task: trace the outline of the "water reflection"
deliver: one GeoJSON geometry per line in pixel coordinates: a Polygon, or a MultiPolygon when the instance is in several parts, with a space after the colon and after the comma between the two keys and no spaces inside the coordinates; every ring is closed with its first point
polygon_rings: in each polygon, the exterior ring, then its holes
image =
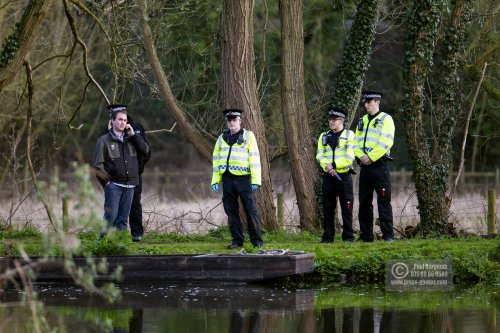
{"type": "MultiPolygon", "coordinates": [[[[296,289],[274,286],[265,286],[238,284],[201,284],[170,283],[166,284],[139,284],[122,286],[123,298],[118,304],[107,304],[76,287],[45,284],[36,285],[40,300],[45,303],[46,316],[51,327],[65,327],[60,331],[77,332],[127,332],[132,333],[155,332],[324,332],[378,333],[383,332],[455,332],[459,333],[478,332],[498,332],[499,325],[497,315],[499,304],[498,288],[469,289],[447,293],[387,293],[372,286],[351,288],[337,286],[319,289],[296,289]]],[[[19,295],[12,291],[0,294],[0,332],[31,332],[29,308],[20,306],[5,306],[19,299],[19,295]]]]}
{"type": "Polygon", "coordinates": [[[395,310],[391,309],[348,308],[340,309],[331,308],[321,310],[317,332],[367,333],[388,332],[458,332],[498,332],[496,328],[496,323],[490,320],[496,321],[496,314],[476,310],[448,311],[395,310]]]}

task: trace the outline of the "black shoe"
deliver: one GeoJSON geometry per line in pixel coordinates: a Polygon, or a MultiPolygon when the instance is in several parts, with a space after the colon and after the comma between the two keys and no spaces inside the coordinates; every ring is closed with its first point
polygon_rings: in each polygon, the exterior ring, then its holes
{"type": "Polygon", "coordinates": [[[328,240],[322,239],[320,243],[333,243],[333,240],[328,240]]]}
{"type": "Polygon", "coordinates": [[[262,243],[257,243],[259,244],[254,244],[253,246],[254,248],[258,248],[262,250],[264,248],[264,244],[262,243]]]}
{"type": "Polygon", "coordinates": [[[373,240],[371,240],[371,241],[359,238],[356,240],[354,241],[357,242],[373,242],[373,240]]]}
{"type": "Polygon", "coordinates": [[[244,244],[238,244],[232,243],[228,245],[227,248],[228,249],[234,249],[240,247],[244,246],[242,245],[244,244]]]}
{"type": "Polygon", "coordinates": [[[132,236],[132,241],[135,242],[140,242],[142,240],[142,236],[140,235],[136,235],[138,236],[132,236]]]}
{"type": "Polygon", "coordinates": [[[355,239],[344,239],[346,240],[342,240],[345,242],[355,242],[355,239]]]}

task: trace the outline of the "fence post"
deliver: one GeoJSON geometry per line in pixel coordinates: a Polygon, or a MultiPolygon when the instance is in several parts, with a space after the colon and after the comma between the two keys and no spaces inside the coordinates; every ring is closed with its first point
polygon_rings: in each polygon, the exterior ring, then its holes
{"type": "Polygon", "coordinates": [[[488,234],[495,234],[496,232],[495,228],[496,224],[496,192],[494,189],[490,189],[489,191],[488,189],[488,207],[487,224],[488,234]]]}
{"type": "Polygon", "coordinates": [[[63,225],[62,223],[63,229],[63,231],[66,232],[68,231],[69,221],[69,206],[68,202],[69,202],[68,198],[65,194],[62,198],[62,219],[63,225]]]}
{"type": "Polygon", "coordinates": [[[283,230],[284,228],[284,203],[283,194],[282,192],[278,192],[277,197],[277,202],[278,220],[278,224],[280,229],[283,230]]]}

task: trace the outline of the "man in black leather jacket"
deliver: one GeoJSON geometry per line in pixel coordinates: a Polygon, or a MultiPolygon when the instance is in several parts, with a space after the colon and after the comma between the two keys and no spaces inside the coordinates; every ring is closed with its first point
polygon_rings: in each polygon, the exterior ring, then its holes
{"type": "Polygon", "coordinates": [[[105,195],[104,208],[104,218],[107,222],[107,228],[114,227],[119,230],[126,230],[132,202],[134,194],[134,188],[139,185],[140,176],[139,171],[138,152],[145,154],[149,154],[149,148],[141,135],[137,135],[132,126],[128,123],[127,110],[127,106],[122,104],[116,104],[109,107],[111,115],[111,129],[105,134],[98,139],[94,153],[93,166],[96,172],[96,176],[103,187],[105,195]]]}

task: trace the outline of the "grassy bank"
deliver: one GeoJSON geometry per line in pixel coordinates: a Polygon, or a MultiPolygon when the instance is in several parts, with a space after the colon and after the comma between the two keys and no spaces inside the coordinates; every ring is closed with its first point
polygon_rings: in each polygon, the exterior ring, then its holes
{"type": "MultiPolygon", "coordinates": [[[[500,285],[500,238],[486,239],[480,237],[398,240],[391,244],[380,241],[372,243],[344,243],[338,239],[332,244],[319,244],[320,234],[304,232],[298,233],[275,232],[263,234],[266,249],[284,249],[314,253],[315,257],[315,272],[300,277],[303,281],[321,284],[339,281],[339,279],[355,282],[383,282],[385,274],[385,264],[387,260],[400,259],[446,259],[453,262],[454,283],[464,283],[473,284],[481,282],[493,285],[500,285]]],[[[190,235],[147,233],[141,243],[132,243],[127,233],[116,233],[99,241],[95,233],[82,233],[77,235],[81,242],[81,254],[88,253],[99,256],[110,255],[190,254],[211,253],[234,253],[239,251],[225,249],[231,238],[227,226],[210,231],[208,235],[190,235]]],[[[22,244],[28,255],[40,255],[47,242],[47,237],[33,230],[0,233],[0,256],[7,252],[13,255],[18,255],[18,245],[22,244]]],[[[258,253],[249,243],[242,248],[248,253],[258,253]]],[[[57,245],[51,254],[58,255],[57,245]]]]}

